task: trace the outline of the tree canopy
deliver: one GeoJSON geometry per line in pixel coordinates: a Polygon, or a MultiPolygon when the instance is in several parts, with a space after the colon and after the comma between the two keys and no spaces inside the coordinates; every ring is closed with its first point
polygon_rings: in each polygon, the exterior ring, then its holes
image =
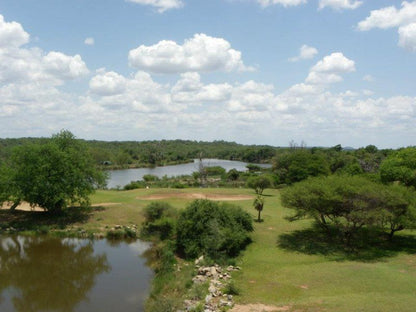
{"type": "Polygon", "coordinates": [[[13,208],[21,201],[26,201],[33,206],[38,205],[46,210],[58,212],[67,207],[76,203],[83,206],[89,203],[89,195],[94,191],[96,187],[105,185],[106,178],[105,174],[97,169],[94,162],[83,143],[75,138],[70,131],[62,131],[43,144],[28,144],[15,148],[8,164],[2,168],[2,186],[2,201],[9,200],[14,202],[13,208]]]}
{"type": "Polygon", "coordinates": [[[388,156],[382,163],[380,167],[380,176],[382,181],[386,183],[389,182],[393,182],[397,181],[404,185],[416,187],[416,147],[411,147],[402,149],[388,156]]]}
{"type": "Polygon", "coordinates": [[[416,204],[415,193],[410,189],[397,185],[385,185],[373,182],[363,177],[334,175],[329,177],[313,178],[297,183],[282,192],[282,204],[297,211],[291,220],[307,217],[312,218],[325,229],[333,225],[339,229],[347,236],[351,236],[360,229],[364,227],[378,228],[383,230],[388,229],[391,238],[395,232],[403,229],[416,227],[416,204]]]}

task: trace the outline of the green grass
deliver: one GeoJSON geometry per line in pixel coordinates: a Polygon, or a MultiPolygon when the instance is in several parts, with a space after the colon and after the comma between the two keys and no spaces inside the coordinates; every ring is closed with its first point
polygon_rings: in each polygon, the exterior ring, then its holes
{"type": "MultiPolygon", "coordinates": [[[[260,303],[278,306],[289,306],[291,311],[413,311],[416,304],[416,236],[414,232],[400,233],[395,240],[395,245],[385,243],[363,246],[352,252],[333,241],[327,239],[312,229],[310,221],[306,220],[294,222],[287,221],[284,217],[290,214],[289,210],[281,207],[278,190],[265,190],[265,204],[262,216],[264,222],[254,223],[253,242],[237,260],[237,265],[242,266],[242,271],[233,273],[235,287],[239,290],[240,295],[234,297],[238,303],[260,303]]],[[[122,226],[134,224],[140,225],[143,220],[142,209],[152,201],[137,198],[153,194],[178,192],[183,193],[209,193],[254,195],[252,189],[205,189],[195,188],[178,190],[170,189],[143,189],[128,191],[99,191],[91,197],[92,204],[103,203],[117,203],[119,204],[96,209],[89,214],[88,221],[74,219],[70,226],[83,228],[88,231],[101,230],[118,224],[122,226]]],[[[180,209],[185,207],[192,199],[171,198],[163,200],[180,209]]],[[[256,219],[257,213],[252,206],[252,200],[231,202],[243,207],[256,219]]],[[[174,282],[181,281],[179,272],[174,282]]]]}
{"type": "MultiPolygon", "coordinates": [[[[290,222],[283,218],[291,213],[280,205],[279,190],[265,190],[265,205],[262,215],[264,222],[256,223],[253,235],[253,243],[244,251],[237,264],[244,270],[234,273],[234,281],[241,294],[234,298],[240,303],[260,303],[281,306],[290,306],[292,311],[413,311],[416,304],[416,236],[413,232],[400,234],[396,239],[396,246],[387,245],[369,246],[353,251],[346,250],[335,242],[327,241],[312,229],[310,221],[290,222]]],[[[109,206],[99,213],[105,222],[112,223],[134,222],[140,225],[142,218],[140,210],[151,201],[137,199],[137,197],[153,194],[177,192],[235,194],[254,195],[251,189],[185,189],[181,190],[163,189],[151,189],[149,190],[135,190],[126,192],[100,191],[93,198],[93,202],[121,202],[121,206],[109,206]]],[[[252,207],[252,200],[232,202],[243,207],[256,218],[256,212],[252,207]]],[[[180,199],[164,199],[176,208],[185,207],[190,200],[180,199]]]]}

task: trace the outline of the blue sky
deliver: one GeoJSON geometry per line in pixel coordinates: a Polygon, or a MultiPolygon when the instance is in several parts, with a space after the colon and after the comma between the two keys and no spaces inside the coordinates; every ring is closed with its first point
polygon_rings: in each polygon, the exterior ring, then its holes
{"type": "Polygon", "coordinates": [[[190,139],[195,140],[224,140],[250,144],[287,145],[290,140],[305,141],[308,146],[330,146],[338,144],[357,147],[374,144],[380,147],[397,147],[414,145],[416,141],[416,1],[295,0],[134,0],[1,0],[0,5],[0,137],[47,136],[66,128],[80,138],[110,140],[190,139]]]}

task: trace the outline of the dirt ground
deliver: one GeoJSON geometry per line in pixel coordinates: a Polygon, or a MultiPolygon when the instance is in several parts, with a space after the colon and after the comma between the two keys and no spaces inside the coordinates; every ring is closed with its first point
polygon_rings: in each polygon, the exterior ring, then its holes
{"type": "Polygon", "coordinates": [[[218,201],[231,201],[248,200],[252,200],[254,196],[244,195],[235,195],[219,194],[211,193],[207,194],[201,193],[185,193],[173,192],[171,193],[163,193],[137,197],[137,199],[148,200],[158,200],[174,198],[187,199],[206,199],[218,201]]]}
{"type": "Polygon", "coordinates": [[[236,305],[230,310],[228,311],[233,312],[272,312],[289,311],[291,307],[287,306],[283,306],[279,307],[275,306],[260,304],[248,304],[246,305],[236,305]]]}
{"type": "MultiPolygon", "coordinates": [[[[25,202],[23,202],[18,206],[17,205],[16,210],[29,211],[44,211],[44,209],[38,206],[32,207],[31,207],[29,203],[25,202]]],[[[11,202],[5,202],[0,208],[1,209],[10,209],[13,203],[11,202]]]]}

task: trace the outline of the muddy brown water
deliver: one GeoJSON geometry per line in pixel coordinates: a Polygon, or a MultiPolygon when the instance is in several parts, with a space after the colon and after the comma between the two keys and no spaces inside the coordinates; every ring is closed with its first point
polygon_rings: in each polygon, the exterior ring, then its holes
{"type": "Polygon", "coordinates": [[[46,236],[34,237],[10,236],[0,236],[0,312],[17,311],[144,311],[144,303],[148,294],[153,273],[146,265],[146,260],[143,254],[150,246],[140,241],[125,242],[121,241],[115,242],[104,240],[67,239],[50,238],[46,236]]]}

